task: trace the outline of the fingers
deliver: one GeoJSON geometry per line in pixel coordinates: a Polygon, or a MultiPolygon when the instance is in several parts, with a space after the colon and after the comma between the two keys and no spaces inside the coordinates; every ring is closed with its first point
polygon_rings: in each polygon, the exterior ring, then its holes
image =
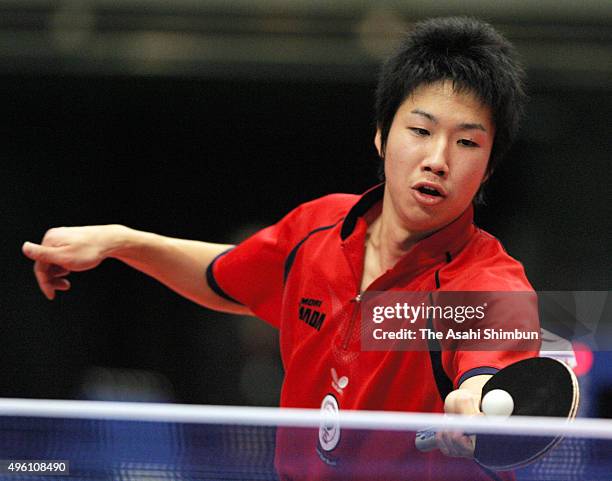
{"type": "Polygon", "coordinates": [[[30,242],[25,242],[22,246],[22,251],[25,256],[33,260],[36,260],[35,257],[37,253],[36,245],[30,242]]]}
{"type": "Polygon", "coordinates": [[[71,285],[70,281],[68,279],[62,278],[58,278],[60,279],[54,279],[50,282],[55,290],[66,291],[70,289],[71,285]]]}
{"type": "Polygon", "coordinates": [[[32,260],[50,264],[57,264],[61,266],[64,255],[64,250],[60,247],[49,247],[29,242],[25,242],[22,247],[22,253],[32,260]]]}
{"type": "Polygon", "coordinates": [[[466,389],[458,389],[451,392],[445,399],[444,410],[446,413],[472,415],[475,415],[480,413],[478,396],[471,391],[466,389]]]}
{"type": "Polygon", "coordinates": [[[69,281],[63,277],[71,272],[59,266],[36,261],[34,265],[34,271],[39,287],[48,300],[54,300],[56,290],[65,291],[69,290],[71,285],[69,281]]]}
{"type": "Polygon", "coordinates": [[[459,432],[450,432],[438,432],[436,435],[436,442],[440,451],[447,456],[472,458],[474,456],[475,442],[475,436],[469,436],[459,432]]]}
{"type": "MultiPolygon", "coordinates": [[[[441,452],[447,456],[471,458],[474,456],[475,442],[475,436],[471,436],[460,432],[447,432],[438,432],[436,435],[436,442],[441,452]]],[[[480,415],[479,404],[479,398],[473,391],[466,389],[458,389],[453,391],[445,398],[444,411],[451,414],[474,415],[480,415]]]]}
{"type": "Polygon", "coordinates": [[[49,274],[55,277],[60,277],[68,275],[71,271],[65,268],[55,264],[51,264],[49,267],[49,274]]]}
{"type": "Polygon", "coordinates": [[[41,290],[47,299],[52,300],[55,298],[55,290],[65,291],[70,289],[70,282],[63,277],[68,275],[71,271],[53,262],[61,262],[62,258],[61,248],[43,246],[29,242],[25,242],[22,247],[23,254],[35,261],[34,268],[35,277],[41,290]]]}

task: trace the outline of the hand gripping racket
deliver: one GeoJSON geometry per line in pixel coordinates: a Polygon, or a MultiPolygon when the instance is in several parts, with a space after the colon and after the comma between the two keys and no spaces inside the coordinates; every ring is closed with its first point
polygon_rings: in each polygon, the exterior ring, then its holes
{"type": "MultiPolygon", "coordinates": [[[[558,417],[573,419],[576,415],[579,403],[579,386],[573,371],[565,364],[552,358],[541,357],[522,360],[510,365],[496,373],[482,388],[482,400],[492,390],[502,390],[510,395],[513,402],[512,415],[558,417]]],[[[508,435],[480,434],[476,438],[474,457],[477,462],[486,468],[501,471],[519,468],[537,460],[549,451],[561,440],[563,436],[553,437],[529,436],[513,436],[510,445],[508,435]]],[[[429,429],[418,432],[415,441],[416,447],[422,451],[429,451],[437,448],[434,430],[429,429]]]]}

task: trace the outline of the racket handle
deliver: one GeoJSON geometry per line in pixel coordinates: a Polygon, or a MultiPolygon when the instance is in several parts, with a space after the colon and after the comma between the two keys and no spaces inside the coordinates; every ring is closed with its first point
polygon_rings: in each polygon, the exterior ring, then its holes
{"type": "Polygon", "coordinates": [[[418,450],[422,452],[428,452],[437,449],[436,436],[436,431],[432,428],[427,428],[417,432],[415,439],[415,445],[418,450]]]}

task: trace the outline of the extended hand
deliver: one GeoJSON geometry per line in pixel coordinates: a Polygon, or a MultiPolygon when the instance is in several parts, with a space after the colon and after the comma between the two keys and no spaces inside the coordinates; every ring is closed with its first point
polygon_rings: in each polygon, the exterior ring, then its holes
{"type": "Polygon", "coordinates": [[[89,226],[85,227],[61,227],[48,230],[44,236],[41,244],[25,242],[22,247],[22,251],[26,256],[35,261],[34,272],[40,289],[49,300],[55,299],[55,291],[65,291],[70,289],[70,283],[66,277],[71,271],[85,271],[96,267],[105,259],[112,245],[115,230],[122,226],[89,226]]]}

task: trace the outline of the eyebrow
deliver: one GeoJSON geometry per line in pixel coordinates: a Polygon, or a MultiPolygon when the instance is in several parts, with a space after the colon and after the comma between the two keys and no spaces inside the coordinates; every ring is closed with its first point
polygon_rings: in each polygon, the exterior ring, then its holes
{"type": "MultiPolygon", "coordinates": [[[[462,123],[458,125],[460,130],[476,130],[474,129],[480,130],[484,132],[488,132],[483,125],[479,123],[462,123]]],[[[435,116],[430,113],[423,111],[419,109],[413,109],[411,113],[422,116],[437,124],[439,120],[435,116]]]]}

